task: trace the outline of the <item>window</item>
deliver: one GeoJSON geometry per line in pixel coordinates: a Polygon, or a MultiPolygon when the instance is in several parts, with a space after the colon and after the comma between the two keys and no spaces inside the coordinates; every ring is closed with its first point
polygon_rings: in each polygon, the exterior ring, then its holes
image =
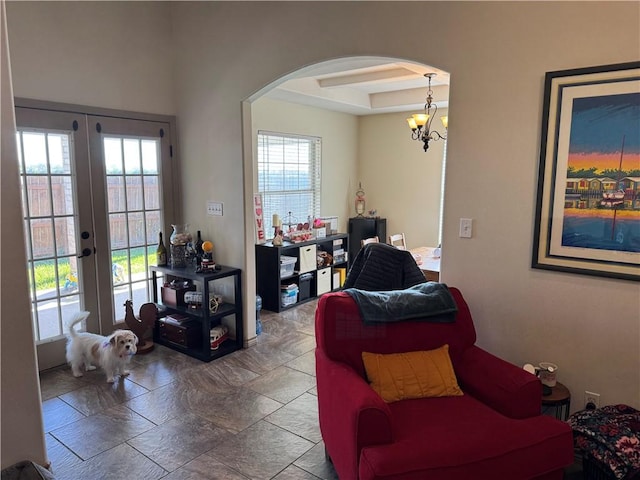
{"type": "Polygon", "coordinates": [[[309,216],[316,218],[320,215],[320,204],[321,138],[313,137],[258,131],[258,189],[263,197],[263,216],[267,232],[273,232],[272,218],[274,214],[279,214],[285,229],[287,223],[305,223],[309,216]]]}

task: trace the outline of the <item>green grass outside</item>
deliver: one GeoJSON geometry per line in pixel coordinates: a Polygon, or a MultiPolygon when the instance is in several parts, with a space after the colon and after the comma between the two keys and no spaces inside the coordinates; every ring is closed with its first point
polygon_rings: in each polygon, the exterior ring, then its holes
{"type": "MultiPolygon", "coordinates": [[[[38,291],[56,289],[55,260],[36,262],[34,270],[36,289],[38,291]]],[[[147,265],[155,264],[155,247],[149,247],[147,254],[147,261],[145,264],[145,247],[130,249],[131,274],[144,273],[147,269],[147,265]]],[[[69,263],[61,260],[58,264],[58,283],[60,288],[63,288],[67,279],[71,274],[71,267],[69,263]]],[[[129,268],[127,261],[127,250],[120,250],[112,253],[112,262],[118,264],[123,267],[126,273],[129,268]]]]}

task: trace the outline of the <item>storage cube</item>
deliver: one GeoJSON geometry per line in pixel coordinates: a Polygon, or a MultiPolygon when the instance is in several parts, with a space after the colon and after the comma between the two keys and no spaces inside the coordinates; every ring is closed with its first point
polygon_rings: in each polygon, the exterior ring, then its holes
{"type": "Polygon", "coordinates": [[[317,271],[317,296],[327,292],[331,291],[332,287],[332,268],[326,268],[317,271]]]}

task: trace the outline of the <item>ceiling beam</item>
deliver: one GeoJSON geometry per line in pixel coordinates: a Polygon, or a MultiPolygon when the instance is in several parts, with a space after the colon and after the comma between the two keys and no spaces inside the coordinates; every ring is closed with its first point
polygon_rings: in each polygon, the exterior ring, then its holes
{"type": "Polygon", "coordinates": [[[345,87],[359,85],[402,81],[420,78],[421,76],[410,70],[403,68],[391,68],[393,69],[380,70],[353,74],[333,76],[319,79],[318,81],[320,88],[345,87]]]}

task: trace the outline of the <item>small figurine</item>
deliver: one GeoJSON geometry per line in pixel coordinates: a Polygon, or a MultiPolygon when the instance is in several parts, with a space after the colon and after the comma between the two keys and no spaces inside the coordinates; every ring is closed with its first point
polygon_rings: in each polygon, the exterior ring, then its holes
{"type": "Polygon", "coordinates": [[[278,232],[271,243],[275,246],[282,246],[283,244],[283,240],[282,233],[283,232],[279,231],[278,232]]]}

